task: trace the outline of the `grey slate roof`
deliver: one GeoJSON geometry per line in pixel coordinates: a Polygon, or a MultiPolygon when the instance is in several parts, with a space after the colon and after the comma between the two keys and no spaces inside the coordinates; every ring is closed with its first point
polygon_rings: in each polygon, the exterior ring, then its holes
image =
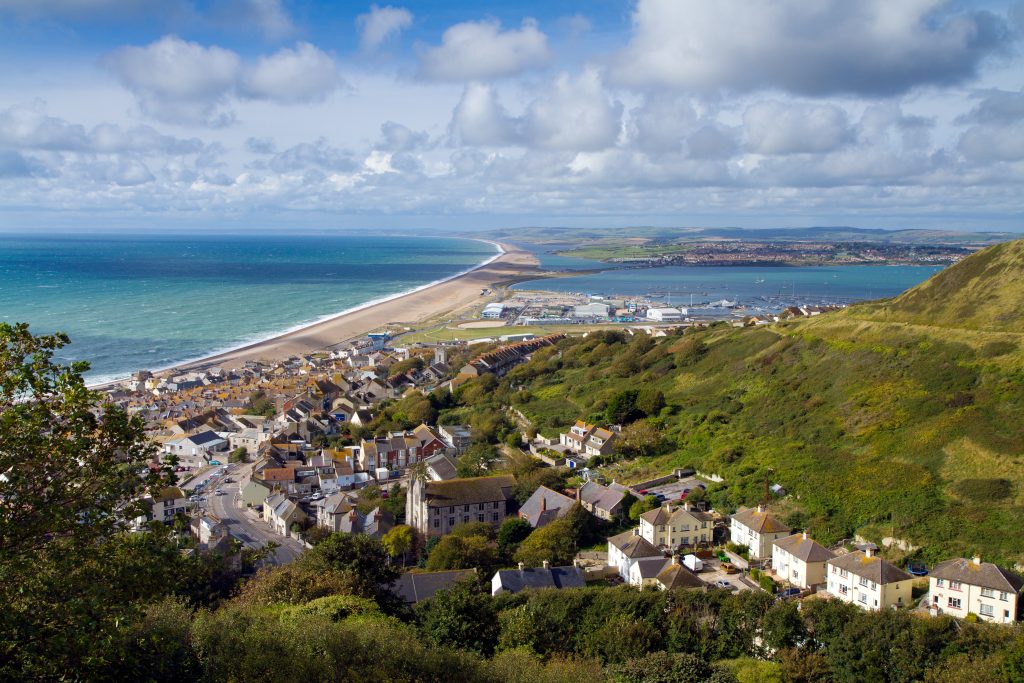
{"type": "Polygon", "coordinates": [[[586,586],[583,569],[572,566],[564,567],[540,568],[529,568],[510,570],[499,570],[496,574],[500,585],[500,589],[511,593],[515,593],[525,589],[553,588],[557,589],[568,588],[578,588],[586,586]]]}
{"type": "Polygon", "coordinates": [[[844,569],[857,576],[865,578],[881,585],[913,579],[910,574],[889,563],[876,555],[869,557],[863,552],[858,550],[837,557],[829,561],[828,564],[844,569]]]}
{"type": "Polygon", "coordinates": [[[583,485],[579,491],[580,500],[589,504],[594,507],[610,512],[612,512],[616,506],[620,504],[625,496],[624,492],[615,490],[601,485],[591,481],[583,485]]]}
{"type": "Polygon", "coordinates": [[[796,558],[808,563],[825,562],[835,557],[834,553],[802,533],[774,540],[773,544],[796,558]]]}
{"type": "Polygon", "coordinates": [[[414,604],[420,601],[430,599],[437,591],[449,588],[458,582],[474,576],[476,572],[472,569],[457,570],[421,573],[405,572],[392,585],[392,591],[408,604],[414,604]]]}
{"type": "Polygon", "coordinates": [[[760,534],[768,534],[782,532],[789,532],[790,528],[783,524],[768,511],[762,511],[756,508],[742,509],[738,510],[731,518],[753,531],[760,534]]]}
{"type": "Polygon", "coordinates": [[[666,590],[682,588],[707,588],[707,584],[703,581],[695,574],[682,564],[672,564],[670,560],[668,565],[658,574],[658,580],[666,590]]]}
{"type": "Polygon", "coordinates": [[[539,528],[567,514],[576,501],[547,487],[541,486],[524,502],[520,509],[520,516],[527,521],[535,528],[539,528]]]}
{"type": "Polygon", "coordinates": [[[437,453],[424,461],[429,468],[442,480],[449,480],[457,477],[457,470],[455,464],[443,453],[437,453]]]}
{"type": "Polygon", "coordinates": [[[995,590],[1017,593],[1024,587],[1024,578],[994,564],[986,562],[976,563],[964,558],[956,558],[938,564],[930,571],[930,576],[995,590]]]}
{"type": "Polygon", "coordinates": [[[633,559],[647,557],[664,557],[663,553],[641,536],[632,531],[628,531],[623,533],[609,538],[608,541],[622,552],[627,557],[633,559]]]}

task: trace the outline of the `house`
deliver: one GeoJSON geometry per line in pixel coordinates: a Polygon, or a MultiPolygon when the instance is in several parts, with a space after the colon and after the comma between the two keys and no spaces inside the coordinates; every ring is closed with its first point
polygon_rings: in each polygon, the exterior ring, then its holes
{"type": "Polygon", "coordinates": [[[497,376],[502,376],[515,366],[527,360],[536,351],[544,347],[553,345],[565,338],[565,334],[555,334],[543,337],[502,346],[490,352],[477,357],[461,368],[460,374],[469,377],[477,377],[487,373],[491,373],[497,376]]]}
{"type": "Polygon", "coordinates": [[[688,589],[707,589],[708,585],[678,560],[678,556],[674,555],[657,575],[657,587],[663,590],[688,589]]]}
{"type": "Polygon", "coordinates": [[[189,508],[189,503],[186,494],[178,487],[164,487],[147,498],[151,508],[152,519],[167,524],[172,523],[176,514],[186,514],[189,508]]]}
{"type": "Polygon", "coordinates": [[[361,440],[358,461],[359,467],[364,471],[373,471],[379,468],[386,468],[390,470],[402,469],[438,453],[443,453],[449,448],[439,435],[426,425],[420,425],[415,430],[403,432],[391,432],[387,436],[361,440]]]}
{"type": "Polygon", "coordinates": [[[476,569],[457,570],[430,572],[405,572],[398,578],[392,586],[392,591],[407,604],[412,605],[424,600],[429,600],[437,591],[449,589],[459,582],[473,578],[476,574],[476,569]]]}
{"type": "Polygon", "coordinates": [[[228,535],[226,525],[217,518],[210,515],[202,515],[192,518],[190,525],[192,535],[196,539],[200,549],[206,549],[218,544],[222,538],[228,535]]]}
{"type": "Polygon", "coordinates": [[[321,525],[335,532],[350,534],[361,534],[375,538],[380,538],[394,527],[394,519],[392,515],[378,507],[365,514],[360,513],[356,508],[348,505],[333,505],[326,504],[320,509],[331,510],[324,515],[329,520],[327,525],[321,525]]]}
{"type": "Polygon", "coordinates": [[[733,543],[748,547],[751,559],[758,560],[770,559],[772,554],[772,544],[775,540],[791,535],[791,529],[783,524],[768,511],[764,505],[759,505],[755,508],[741,508],[732,517],[730,527],[730,539],[733,543]]]}
{"type": "Polygon", "coordinates": [[[577,453],[582,453],[585,449],[585,445],[596,427],[592,424],[588,424],[582,421],[577,421],[568,432],[560,433],[560,444],[577,453]]]}
{"type": "Polygon", "coordinates": [[[1021,619],[1022,590],[1024,592],[1024,578],[989,562],[982,562],[980,556],[975,556],[970,560],[959,558],[937,564],[932,570],[929,577],[930,610],[937,614],[947,614],[962,618],[972,613],[985,620],[1000,623],[1012,623],[1021,619]]]}
{"type": "Polygon", "coordinates": [[[845,602],[849,602],[867,610],[877,610],[891,607],[908,606],[912,603],[912,590],[913,576],[878,557],[874,549],[868,547],[863,550],[858,550],[835,557],[826,563],[827,573],[827,592],[845,602]]]}
{"type": "Polygon", "coordinates": [[[532,527],[539,528],[555,520],[565,516],[577,501],[573,499],[544,486],[540,486],[521,506],[519,512],[519,517],[529,522],[532,527]]]}
{"type": "Polygon", "coordinates": [[[710,543],[713,535],[713,517],[709,514],[692,508],[688,502],[674,508],[671,504],[643,513],[640,518],[640,535],[654,546],[672,549],[710,543]]]}
{"type": "Polygon", "coordinates": [[[442,481],[457,478],[457,472],[456,464],[446,455],[441,452],[429,457],[423,461],[426,476],[431,480],[436,481],[442,481]]]}
{"type": "Polygon", "coordinates": [[[514,501],[512,494],[515,479],[511,474],[489,477],[459,478],[442,481],[430,481],[415,476],[410,482],[406,503],[406,518],[409,525],[425,536],[439,536],[449,533],[456,525],[468,522],[487,522],[495,526],[500,525],[511,511],[514,501]]]}
{"type": "Polygon", "coordinates": [[[203,467],[218,454],[228,452],[228,441],[220,436],[215,432],[208,430],[170,440],[164,444],[164,451],[167,456],[176,456],[178,464],[185,467],[196,468],[203,467]]]}
{"type": "Polygon", "coordinates": [[[603,428],[595,428],[591,433],[584,445],[584,453],[589,456],[601,456],[611,454],[616,437],[615,433],[603,428]]]}
{"type": "Polygon", "coordinates": [[[249,507],[256,507],[262,505],[266,499],[270,494],[270,486],[260,480],[254,479],[250,479],[242,488],[240,493],[243,504],[249,507]]]}
{"type": "Polygon", "coordinates": [[[526,589],[533,589],[552,588],[556,589],[585,587],[585,577],[584,570],[575,566],[550,567],[545,560],[541,568],[528,568],[521,564],[518,569],[498,570],[491,580],[492,596],[502,593],[516,593],[526,589]]]}
{"type": "Polygon", "coordinates": [[[437,430],[441,436],[454,450],[456,455],[460,455],[466,452],[471,444],[471,430],[469,426],[463,425],[438,425],[437,430]]]}
{"type": "Polygon", "coordinates": [[[293,502],[281,493],[276,493],[266,499],[263,510],[263,519],[269,523],[279,535],[286,536],[291,535],[292,524],[302,524],[306,519],[305,513],[293,502]]]}
{"type": "Polygon", "coordinates": [[[577,499],[586,510],[598,518],[610,521],[625,514],[623,507],[626,491],[604,486],[592,481],[588,481],[577,490],[577,499]]]}
{"type": "Polygon", "coordinates": [[[835,554],[809,537],[807,531],[778,539],[773,542],[772,555],[772,569],[777,577],[801,589],[806,589],[826,584],[826,563],[835,557],[835,554]]]}
{"type": "Polygon", "coordinates": [[[658,558],[665,559],[664,554],[641,536],[638,528],[608,538],[608,565],[617,567],[619,575],[628,583],[634,565],[639,561],[646,558],[658,558]]]}

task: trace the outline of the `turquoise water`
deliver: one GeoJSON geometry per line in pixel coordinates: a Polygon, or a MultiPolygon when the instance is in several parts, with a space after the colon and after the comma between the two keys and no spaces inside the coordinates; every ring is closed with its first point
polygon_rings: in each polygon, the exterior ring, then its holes
{"type": "Polygon", "coordinates": [[[564,278],[523,282],[515,285],[516,290],[538,289],[600,295],[649,296],[657,300],[679,306],[699,308],[704,304],[725,299],[753,309],[774,310],[794,304],[844,304],[893,296],[921,282],[941,270],[942,266],[872,266],[852,265],[825,267],[669,266],[650,268],[622,268],[564,278]]]}
{"type": "Polygon", "coordinates": [[[61,352],[60,360],[90,360],[89,381],[98,382],[127,375],[139,369],[164,367],[256,341],[366,303],[455,275],[495,255],[493,245],[473,240],[449,238],[338,236],[81,236],[1,234],[0,239],[0,322],[28,322],[35,333],[62,331],[70,335],[73,342],[61,352]]]}

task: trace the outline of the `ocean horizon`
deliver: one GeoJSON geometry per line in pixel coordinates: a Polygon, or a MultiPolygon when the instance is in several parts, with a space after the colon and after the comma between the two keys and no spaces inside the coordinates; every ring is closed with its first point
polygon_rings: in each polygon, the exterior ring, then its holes
{"type": "Polygon", "coordinates": [[[141,235],[116,234],[89,235],[0,233],[0,322],[28,322],[34,334],[65,332],[72,342],[55,355],[60,362],[87,360],[91,367],[85,378],[93,384],[116,380],[141,369],[163,369],[242,347],[455,277],[497,256],[493,244],[469,238],[445,237],[325,235],[217,235],[175,234],[141,235]]]}

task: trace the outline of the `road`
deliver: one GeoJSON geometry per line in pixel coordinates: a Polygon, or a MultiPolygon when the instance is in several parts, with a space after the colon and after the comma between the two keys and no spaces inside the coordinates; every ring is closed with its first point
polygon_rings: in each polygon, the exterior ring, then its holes
{"type": "Polygon", "coordinates": [[[232,481],[226,484],[222,476],[211,477],[207,489],[206,500],[203,504],[209,512],[221,520],[227,527],[230,534],[243,543],[246,547],[255,549],[263,547],[269,542],[274,542],[279,546],[268,560],[272,563],[279,565],[292,562],[304,552],[305,548],[301,542],[296,539],[283,537],[275,533],[267,523],[259,519],[256,513],[236,504],[239,494],[238,480],[245,471],[246,466],[234,465],[228,475],[232,481]],[[214,490],[219,487],[224,490],[224,495],[216,496],[214,490]]]}

